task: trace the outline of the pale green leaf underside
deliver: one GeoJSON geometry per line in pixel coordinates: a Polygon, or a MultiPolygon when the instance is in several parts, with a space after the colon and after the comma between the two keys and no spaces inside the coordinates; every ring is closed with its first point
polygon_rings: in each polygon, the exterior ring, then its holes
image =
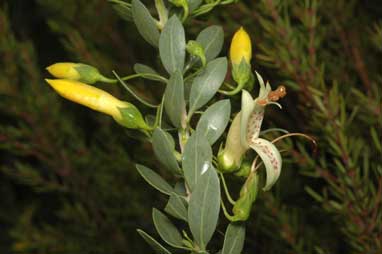
{"type": "Polygon", "coordinates": [[[161,60],[164,67],[170,75],[177,70],[182,71],[184,66],[186,45],[185,38],[185,33],[182,24],[175,14],[167,22],[160,36],[159,41],[159,51],[161,60]]]}
{"type": "Polygon", "coordinates": [[[223,82],[225,78],[227,71],[227,58],[218,58],[206,64],[207,66],[201,75],[195,78],[193,81],[190,93],[190,114],[204,105],[213,97],[223,82]]]}
{"type": "Polygon", "coordinates": [[[196,131],[188,140],[184,149],[182,161],[182,166],[186,182],[191,192],[193,191],[197,183],[203,172],[204,172],[212,167],[211,163],[212,161],[212,151],[211,147],[206,138],[200,135],[196,131]]]}
{"type": "Polygon", "coordinates": [[[220,186],[218,177],[215,168],[211,168],[205,172],[199,180],[195,189],[190,198],[188,213],[188,220],[191,231],[195,241],[196,241],[202,250],[204,251],[216,228],[219,215],[220,205],[220,186]]]}
{"type": "Polygon", "coordinates": [[[177,194],[176,193],[172,193],[164,210],[169,214],[178,219],[180,219],[187,222],[187,210],[185,202],[183,198],[177,194]]]}
{"type": "Polygon", "coordinates": [[[183,79],[182,75],[180,71],[175,71],[171,76],[167,84],[165,92],[164,103],[165,110],[171,122],[174,126],[178,128],[181,126],[182,118],[185,117],[185,109],[184,90],[183,79]]]}
{"type": "Polygon", "coordinates": [[[153,209],[153,214],[152,214],[155,227],[162,239],[168,244],[174,247],[179,248],[183,248],[182,237],[178,230],[167,217],[167,216],[158,210],[154,208],[153,209]]]}
{"type": "Polygon", "coordinates": [[[136,25],[139,32],[145,40],[153,46],[158,48],[158,45],[160,34],[155,22],[147,8],[145,7],[143,3],[138,0],[133,0],[132,3],[132,14],[134,22],[136,25]]]}
{"type": "Polygon", "coordinates": [[[148,234],[142,230],[138,229],[137,230],[137,231],[146,242],[152,247],[155,252],[155,253],[160,254],[172,254],[171,252],[161,245],[161,244],[148,234]]]}
{"type": "Polygon", "coordinates": [[[169,195],[174,192],[174,189],[158,174],[152,170],[142,165],[138,164],[137,163],[136,167],[141,176],[146,180],[146,182],[159,191],[165,194],[169,195]]]}
{"type": "Polygon", "coordinates": [[[227,228],[225,235],[223,248],[221,254],[240,254],[242,250],[244,245],[245,235],[245,223],[238,222],[240,223],[230,223],[228,227],[227,228]]]}
{"type": "Polygon", "coordinates": [[[229,100],[222,100],[215,103],[206,110],[202,115],[197,125],[196,130],[199,134],[207,138],[208,142],[212,145],[216,142],[217,139],[221,136],[225,129],[229,121],[230,117],[231,108],[229,100]]]}
{"type": "Polygon", "coordinates": [[[203,47],[204,51],[207,61],[211,61],[213,59],[219,54],[222,48],[224,40],[224,33],[222,28],[223,27],[214,25],[206,28],[200,32],[196,39],[196,41],[200,43],[203,47]]]}
{"type": "Polygon", "coordinates": [[[175,146],[171,136],[163,130],[159,128],[156,128],[153,133],[152,139],[153,149],[156,156],[161,163],[170,171],[174,173],[178,173],[181,171],[177,161],[175,157],[174,152],[175,146]]]}

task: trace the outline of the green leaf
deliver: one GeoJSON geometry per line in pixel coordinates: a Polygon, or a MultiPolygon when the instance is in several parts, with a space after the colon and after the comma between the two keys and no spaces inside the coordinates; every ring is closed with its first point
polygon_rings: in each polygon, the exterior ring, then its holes
{"type": "Polygon", "coordinates": [[[224,131],[229,121],[230,117],[231,105],[230,107],[230,102],[227,98],[227,100],[222,100],[215,103],[206,110],[202,115],[197,125],[196,130],[199,134],[206,137],[211,146],[212,146],[221,135],[224,131]]]}
{"type": "Polygon", "coordinates": [[[192,85],[190,93],[190,114],[191,114],[204,105],[213,97],[223,82],[225,78],[227,71],[227,58],[217,58],[207,64],[206,68],[202,74],[194,79],[192,85]]]}
{"type": "Polygon", "coordinates": [[[164,210],[169,214],[175,217],[176,218],[183,220],[187,222],[187,210],[184,198],[175,193],[172,193],[164,210]]]}
{"type": "Polygon", "coordinates": [[[265,191],[269,190],[275,183],[279,177],[281,172],[282,163],[282,159],[280,153],[274,144],[266,140],[261,138],[256,138],[249,146],[259,155],[263,162],[266,169],[266,183],[263,189],[265,191]]]}
{"type": "Polygon", "coordinates": [[[230,223],[226,231],[223,248],[222,250],[222,254],[240,254],[242,250],[244,245],[245,235],[245,224],[243,223],[230,223]]]}
{"type": "Polygon", "coordinates": [[[136,25],[139,32],[145,40],[153,46],[158,48],[159,37],[160,39],[160,34],[155,22],[155,21],[148,10],[143,3],[138,0],[133,0],[132,3],[132,14],[134,22],[136,25]]]}
{"type": "Polygon", "coordinates": [[[159,128],[156,128],[153,133],[152,139],[153,149],[156,156],[161,163],[169,170],[174,173],[180,173],[181,171],[175,156],[174,154],[175,148],[174,140],[172,139],[171,135],[159,128]]]}
{"type": "Polygon", "coordinates": [[[180,128],[181,126],[182,119],[186,117],[185,107],[184,92],[184,88],[183,79],[182,75],[180,71],[175,71],[171,76],[166,87],[165,93],[164,103],[164,107],[167,114],[171,122],[175,127],[180,128]]]}
{"type": "Polygon", "coordinates": [[[196,132],[194,133],[188,140],[185,146],[182,161],[182,167],[184,172],[184,176],[188,186],[191,192],[193,191],[199,179],[203,173],[207,170],[213,168],[211,163],[212,159],[212,150],[210,145],[207,140],[204,136],[200,135],[196,132]]]}
{"type": "Polygon", "coordinates": [[[132,17],[131,4],[122,1],[118,1],[118,2],[113,3],[113,7],[121,18],[127,21],[132,21],[132,17]]]}
{"type": "Polygon", "coordinates": [[[159,78],[160,75],[153,69],[149,66],[142,64],[136,63],[134,66],[134,71],[139,74],[150,74],[152,75],[143,76],[141,77],[149,80],[160,81],[164,81],[160,78],[159,78]],[[152,76],[153,75],[157,75],[159,77],[152,76]]]}
{"type": "Polygon", "coordinates": [[[188,219],[190,229],[195,240],[203,251],[206,247],[212,236],[216,228],[219,215],[220,205],[220,186],[218,177],[215,169],[211,167],[202,175],[197,184],[194,191],[191,195],[190,202],[189,200],[188,219]]]}
{"type": "Polygon", "coordinates": [[[161,60],[165,68],[169,74],[173,73],[177,70],[182,71],[184,66],[185,58],[185,52],[186,46],[184,29],[181,22],[179,20],[176,15],[173,15],[167,22],[160,36],[159,41],[159,51],[161,60]]]}
{"type": "Polygon", "coordinates": [[[173,254],[169,251],[164,247],[157,241],[152,237],[142,230],[138,229],[137,230],[137,231],[146,242],[152,247],[155,252],[155,253],[160,254],[173,254]]]}
{"type": "Polygon", "coordinates": [[[223,27],[214,25],[206,28],[200,32],[196,39],[197,43],[198,42],[203,46],[205,54],[207,61],[210,61],[216,57],[217,57],[221,50],[223,45],[224,39],[224,33],[222,28],[223,27]]]}
{"type": "Polygon", "coordinates": [[[179,248],[184,248],[183,245],[182,241],[183,239],[181,235],[177,229],[165,215],[157,209],[153,208],[153,212],[152,214],[155,227],[162,239],[168,244],[174,247],[179,248]]]}
{"type": "Polygon", "coordinates": [[[141,176],[146,180],[146,182],[159,191],[165,194],[169,195],[174,192],[174,190],[162,177],[152,170],[142,165],[136,163],[136,167],[141,176]]]}
{"type": "Polygon", "coordinates": [[[189,10],[190,14],[191,13],[196,9],[199,7],[202,2],[202,0],[188,0],[189,10]]]}

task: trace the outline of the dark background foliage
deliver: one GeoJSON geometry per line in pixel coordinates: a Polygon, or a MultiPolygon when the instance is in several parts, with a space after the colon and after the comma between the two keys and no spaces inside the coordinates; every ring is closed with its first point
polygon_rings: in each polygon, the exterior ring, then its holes
{"type": "MultiPolygon", "coordinates": [[[[106,0],[4,0],[0,5],[0,253],[149,253],[149,248],[134,230],[139,226],[152,234],[151,207],[163,207],[165,200],[141,179],[134,168],[134,161],[153,166],[166,178],[166,173],[157,166],[150,144],[132,138],[134,132],[124,130],[107,117],[59,98],[42,80],[49,75],[44,68],[52,63],[62,61],[84,62],[96,66],[104,73],[111,74],[111,69],[125,74],[132,73],[132,65],[137,62],[159,67],[156,52],[141,38],[133,24],[122,19],[106,0]]],[[[188,38],[193,38],[203,28],[214,23],[224,26],[226,40],[222,55],[226,55],[231,35],[241,25],[245,26],[253,40],[254,53],[253,66],[274,86],[285,84],[288,89],[288,96],[282,100],[283,110],[269,109],[266,114],[265,125],[314,135],[318,144],[317,152],[303,140],[286,141],[278,145],[288,150],[281,179],[272,192],[263,193],[253,209],[252,220],[248,223],[245,253],[382,253],[382,172],[381,155],[382,113],[381,109],[382,83],[382,6],[378,0],[370,1],[317,1],[267,0],[257,1],[247,0],[237,4],[217,8],[208,15],[197,18],[186,24],[188,38]]],[[[159,89],[152,89],[149,82],[136,83],[137,91],[150,99],[154,99],[159,89]]],[[[123,99],[127,96],[119,87],[100,84],[104,88],[123,99]]],[[[218,244],[222,242],[221,234],[215,234],[214,241],[218,244]]],[[[238,97],[232,100],[238,112],[238,97]]],[[[135,101],[141,110],[146,110],[135,101]]]]}

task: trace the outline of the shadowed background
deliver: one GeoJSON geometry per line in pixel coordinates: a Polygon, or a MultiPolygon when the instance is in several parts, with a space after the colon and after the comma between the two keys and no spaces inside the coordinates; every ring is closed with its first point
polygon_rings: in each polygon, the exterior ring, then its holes
{"type": "MultiPolygon", "coordinates": [[[[134,167],[135,162],[151,166],[165,177],[170,178],[155,160],[150,144],[133,138],[136,133],[123,129],[110,118],[64,100],[55,94],[42,79],[50,76],[44,68],[54,62],[67,61],[91,64],[110,76],[113,69],[122,74],[131,74],[134,63],[139,62],[155,67],[161,66],[155,50],[142,40],[133,23],[127,21],[114,10],[113,5],[104,0],[4,0],[0,4],[0,253],[148,253],[150,249],[134,230],[139,227],[150,233],[154,232],[151,220],[151,207],[164,207],[164,199],[141,179],[134,167]]],[[[288,94],[281,102],[283,111],[273,108],[267,109],[264,126],[303,132],[316,137],[319,149],[315,153],[310,144],[302,140],[289,140],[279,144],[282,149],[288,149],[281,179],[272,192],[263,193],[255,204],[247,230],[245,253],[382,253],[382,222],[381,106],[382,86],[382,5],[377,1],[310,1],[247,0],[235,5],[219,7],[209,14],[197,18],[186,24],[187,38],[192,39],[206,26],[214,24],[223,25],[226,38],[221,56],[227,55],[231,34],[243,24],[253,40],[253,66],[275,87],[283,83],[288,89],[288,94]]],[[[136,81],[133,88],[153,102],[163,90],[150,82],[136,81]]],[[[151,112],[132,98],[117,85],[98,84],[116,96],[133,102],[144,112],[151,112]]],[[[240,96],[232,99],[233,112],[239,111],[240,96]]],[[[222,243],[222,237],[218,232],[214,237],[215,244],[222,243]]]]}

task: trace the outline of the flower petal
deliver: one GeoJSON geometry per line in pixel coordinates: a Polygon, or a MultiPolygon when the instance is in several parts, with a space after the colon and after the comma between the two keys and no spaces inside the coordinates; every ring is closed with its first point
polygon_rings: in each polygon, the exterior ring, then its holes
{"type": "Polygon", "coordinates": [[[248,144],[247,140],[248,122],[253,111],[255,106],[255,102],[249,92],[245,90],[242,90],[241,114],[241,119],[240,136],[241,142],[244,147],[249,148],[249,144],[248,144]]]}
{"type": "Polygon", "coordinates": [[[263,189],[265,191],[269,190],[275,183],[279,177],[281,172],[282,163],[282,159],[280,153],[274,144],[266,140],[261,138],[256,138],[250,145],[251,148],[255,150],[262,160],[265,166],[266,170],[266,183],[263,189]]]}

